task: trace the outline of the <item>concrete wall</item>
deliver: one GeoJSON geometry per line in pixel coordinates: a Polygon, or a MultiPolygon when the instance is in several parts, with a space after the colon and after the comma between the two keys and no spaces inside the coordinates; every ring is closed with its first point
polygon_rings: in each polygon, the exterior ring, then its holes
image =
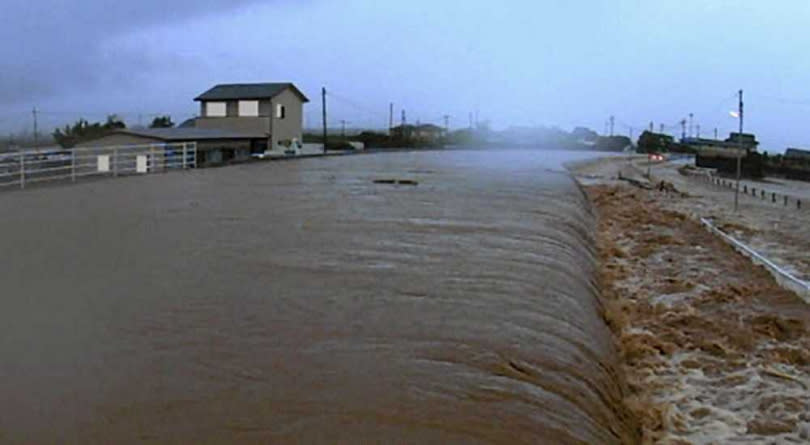
{"type": "Polygon", "coordinates": [[[259,135],[270,133],[270,119],[266,117],[231,117],[209,118],[202,117],[197,119],[196,124],[196,128],[221,129],[243,132],[259,135]]]}
{"type": "Polygon", "coordinates": [[[300,97],[292,89],[287,89],[272,99],[272,133],[271,150],[276,151],[282,151],[287,148],[279,143],[284,141],[294,141],[302,142],[303,126],[303,108],[304,104],[300,97]],[[282,119],[276,117],[276,108],[277,104],[283,104],[286,108],[286,117],[282,119]]]}
{"type": "Polygon", "coordinates": [[[268,99],[263,100],[259,101],[259,113],[260,117],[270,117],[271,115],[271,101],[268,99]]]}

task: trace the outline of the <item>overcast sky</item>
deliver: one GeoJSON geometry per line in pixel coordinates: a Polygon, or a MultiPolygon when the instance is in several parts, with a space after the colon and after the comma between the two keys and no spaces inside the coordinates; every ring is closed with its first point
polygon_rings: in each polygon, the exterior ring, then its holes
{"type": "Polygon", "coordinates": [[[0,32],[0,129],[6,132],[31,131],[31,108],[40,108],[44,132],[82,116],[96,121],[113,112],[124,116],[130,124],[151,120],[151,114],[170,113],[177,122],[198,112],[192,99],[215,82],[294,81],[312,100],[306,111],[306,125],[319,125],[321,85],[335,94],[330,99],[331,121],[349,120],[351,126],[387,127],[389,102],[395,103],[397,121],[402,108],[407,110],[408,121],[440,123],[442,114],[451,115],[451,126],[467,125],[469,113],[478,110],[481,120],[490,120],[497,129],[512,125],[557,125],[567,129],[584,124],[602,133],[609,115],[616,115],[616,133],[664,123],[670,132],[681,133],[677,122],[693,112],[702,136],[711,136],[716,126],[725,135],[737,125],[728,112],[736,107],[735,91],[743,87],[746,95],[746,129],[757,133],[767,150],[780,151],[786,146],[810,146],[810,56],[810,35],[805,31],[810,15],[808,0],[657,0],[551,1],[535,0],[467,1],[307,0],[192,0],[117,2],[102,1],[12,0],[4,2],[0,32]]]}

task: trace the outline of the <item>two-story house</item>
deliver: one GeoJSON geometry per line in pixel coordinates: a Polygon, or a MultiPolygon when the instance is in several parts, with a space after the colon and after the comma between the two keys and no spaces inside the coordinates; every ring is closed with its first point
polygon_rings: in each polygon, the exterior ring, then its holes
{"type": "Polygon", "coordinates": [[[218,84],[194,99],[200,103],[200,116],[195,122],[195,128],[217,129],[254,134],[267,134],[267,150],[276,151],[297,150],[303,142],[303,104],[309,101],[305,95],[291,83],[257,83],[255,84],[218,84]]]}
{"type": "Polygon", "coordinates": [[[200,117],[187,121],[177,128],[141,129],[118,129],[100,138],[79,143],[78,147],[125,146],[142,145],[147,152],[153,152],[152,145],[192,142],[196,142],[198,166],[211,165],[250,159],[252,154],[263,153],[280,156],[299,153],[302,142],[303,124],[303,105],[309,100],[291,83],[258,83],[254,84],[218,84],[194,99],[200,103],[200,117]]]}

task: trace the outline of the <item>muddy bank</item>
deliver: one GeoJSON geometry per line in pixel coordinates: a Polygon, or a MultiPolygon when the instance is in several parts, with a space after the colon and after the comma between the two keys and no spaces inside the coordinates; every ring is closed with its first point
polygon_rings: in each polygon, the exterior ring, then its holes
{"type": "Polygon", "coordinates": [[[581,191],[559,166],[579,153],[456,152],[367,155],[260,164],[89,183],[0,195],[0,252],[0,278],[3,288],[0,316],[0,441],[15,443],[169,442],[182,443],[505,443],[616,444],[634,442],[636,428],[621,403],[625,396],[616,353],[595,288],[594,221],[581,191]]]}
{"type": "Polygon", "coordinates": [[[599,279],[606,307],[605,317],[614,332],[632,395],[626,402],[643,424],[644,443],[704,444],[742,441],[746,443],[805,442],[810,439],[810,359],[809,308],[796,295],[779,287],[767,271],[753,264],[703,228],[691,214],[682,211],[694,197],[636,188],[616,180],[617,173],[590,165],[591,184],[586,189],[599,214],[598,247],[600,264],[599,279]]]}

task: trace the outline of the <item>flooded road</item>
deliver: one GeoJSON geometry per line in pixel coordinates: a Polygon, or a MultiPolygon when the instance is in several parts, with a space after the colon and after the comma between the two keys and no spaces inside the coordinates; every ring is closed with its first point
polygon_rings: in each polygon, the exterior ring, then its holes
{"type": "Polygon", "coordinates": [[[458,151],[367,155],[256,164],[113,180],[0,194],[0,287],[0,442],[386,443],[624,443],[633,436],[618,407],[622,394],[615,373],[615,353],[609,329],[603,324],[594,286],[593,222],[582,193],[561,169],[561,162],[589,156],[582,153],[458,151]],[[377,184],[374,180],[417,180],[418,185],[377,184]]]}

